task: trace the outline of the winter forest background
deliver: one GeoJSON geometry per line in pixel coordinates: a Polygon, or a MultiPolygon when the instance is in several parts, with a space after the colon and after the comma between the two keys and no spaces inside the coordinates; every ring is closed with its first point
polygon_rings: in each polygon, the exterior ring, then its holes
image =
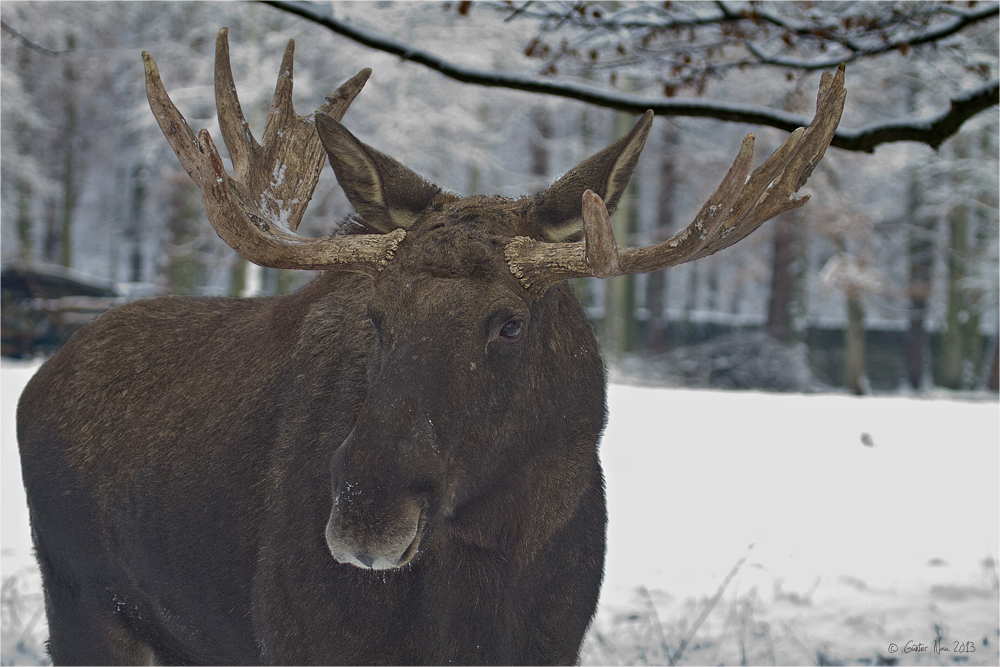
{"type": "MultiPolygon", "coordinates": [[[[620,246],[656,244],[686,226],[724,175],[748,131],[757,135],[757,164],[813,113],[820,74],[847,59],[847,101],[839,135],[804,189],[812,200],[715,256],[652,274],[574,283],[597,330],[611,372],[610,419],[601,446],[610,510],[608,565],[599,613],[584,648],[583,663],[944,664],[997,664],[998,629],[997,378],[1000,222],[998,218],[998,3],[992,2],[851,3],[411,2],[333,3],[5,2],[0,6],[2,266],[73,277],[116,293],[113,303],[165,293],[246,296],[295,290],[314,276],[251,266],[219,239],[203,214],[200,193],[172,153],[146,102],[141,51],[155,57],[167,91],[194,130],[207,127],[225,156],[215,115],[213,74],[215,33],[228,26],[234,78],[252,132],[260,139],[286,41],[296,40],[294,107],[303,116],[363,66],[375,72],[343,120],[355,135],[443,187],[461,194],[532,194],[631,128],[642,109],[656,107],[657,118],[635,175],[612,221],[620,246]],[[974,640],[976,655],[888,654],[889,640],[974,640]],[[811,393],[689,391],[689,387],[811,393]]],[[[21,489],[12,421],[16,396],[40,361],[6,364],[0,374],[4,488],[3,664],[42,660],[45,625],[29,538],[21,489]]],[[[327,164],[298,233],[327,236],[352,212],[327,164]]],[[[50,310],[56,300],[13,298],[4,283],[4,324],[30,320],[23,309],[50,310]]]]}
{"type": "MultiPolygon", "coordinates": [[[[249,266],[218,238],[203,215],[199,192],[181,168],[154,121],[145,98],[141,50],[155,56],[168,91],[193,128],[206,127],[218,138],[212,83],[215,32],[229,26],[235,80],[251,127],[259,138],[285,42],[296,39],[295,106],[305,115],[350,75],[369,65],[375,73],[344,121],[356,135],[444,187],[462,194],[531,194],[630,128],[636,116],[556,96],[464,84],[388,53],[366,47],[274,6],[237,3],[6,3],[2,9],[2,256],[5,267],[17,262],[55,264],[113,284],[126,299],[159,293],[240,295],[292,291],[312,276],[249,266]]],[[[616,373],[674,385],[805,390],[842,386],[856,393],[914,388],[996,389],[998,274],[998,109],[988,103],[936,148],[916,141],[888,141],[867,152],[831,148],[807,186],[812,201],[776,220],[731,250],[667,272],[577,284],[616,373]]],[[[821,70],[849,58],[843,131],[870,129],[902,119],[932,121],[971,93],[997,94],[997,7],[995,3],[590,4],[586,3],[387,3],[311,5],[305,9],[461,67],[558,84],[578,82],[614,94],[669,102],[689,98],[810,119],[821,70]]],[[[756,132],[759,161],[778,145],[787,132],[759,125],[660,114],[624,204],[614,218],[619,242],[638,246],[662,240],[685,226],[725,172],[746,132],[756,132]]],[[[327,165],[299,233],[327,235],[352,211],[327,165]]]]}

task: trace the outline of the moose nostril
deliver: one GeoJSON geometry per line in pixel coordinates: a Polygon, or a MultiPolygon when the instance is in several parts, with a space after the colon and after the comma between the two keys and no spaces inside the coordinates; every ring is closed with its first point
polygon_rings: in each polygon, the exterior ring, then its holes
{"type": "Polygon", "coordinates": [[[355,554],[355,558],[360,562],[366,567],[370,569],[373,567],[374,558],[365,552],[361,553],[355,554]]]}

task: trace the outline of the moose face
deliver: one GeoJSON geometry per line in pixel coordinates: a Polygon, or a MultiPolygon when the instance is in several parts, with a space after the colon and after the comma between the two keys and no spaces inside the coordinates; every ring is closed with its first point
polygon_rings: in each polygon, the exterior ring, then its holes
{"type": "Polygon", "coordinates": [[[502,549],[511,535],[485,535],[482,527],[497,524],[475,518],[475,508],[488,493],[509,494],[513,508],[520,494],[538,493],[538,486],[570,485],[577,453],[558,449],[578,431],[589,433],[578,441],[593,456],[593,440],[604,424],[603,369],[593,332],[570,289],[559,285],[541,296],[523,288],[510,269],[504,254],[512,235],[537,223],[533,216],[538,204],[537,198],[509,199],[442,195],[412,224],[392,261],[375,279],[367,310],[374,341],[368,369],[367,397],[352,433],[334,453],[331,468],[333,504],[326,532],[328,547],[338,561],[377,570],[410,564],[428,546],[427,537],[436,532],[458,533],[484,547],[502,549]],[[564,480],[546,479],[541,461],[553,458],[555,452],[567,475],[564,480]]]}
{"type": "Polygon", "coordinates": [[[482,219],[469,219],[467,202],[459,199],[429,213],[411,228],[390,265],[376,279],[367,310],[375,341],[369,364],[367,398],[352,433],[334,454],[331,471],[334,502],[325,535],[332,554],[338,561],[379,570],[406,565],[418,554],[425,531],[453,518],[456,510],[506,460],[520,457],[509,419],[502,418],[530,392],[532,346],[527,341],[536,334],[532,313],[534,298],[517,283],[502,255],[508,238],[488,231],[482,219]]]}

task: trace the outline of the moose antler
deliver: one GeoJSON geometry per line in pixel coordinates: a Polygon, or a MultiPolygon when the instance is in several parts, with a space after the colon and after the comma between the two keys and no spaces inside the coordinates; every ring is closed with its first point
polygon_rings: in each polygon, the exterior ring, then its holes
{"type": "Polygon", "coordinates": [[[842,64],[834,76],[825,71],[821,78],[816,114],[808,129],[800,128],[790,134],[774,153],[747,178],[753,154],[754,134],[747,134],[731,168],[690,225],[667,241],[644,248],[617,248],[607,210],[601,198],[589,189],[583,195],[584,241],[573,243],[546,243],[523,237],[511,239],[504,251],[510,269],[526,289],[542,294],[552,284],[572,278],[595,276],[601,278],[654,271],[705,257],[740,241],[776,215],[804,205],[810,196],[795,196],[824,154],[840,121],[846,95],[844,87],[845,70],[842,64]]]}
{"type": "MultiPolygon", "coordinates": [[[[294,40],[288,40],[261,144],[254,139],[240,107],[231,71],[227,27],[218,32],[216,46],[215,89],[220,127],[236,173],[235,179],[226,174],[220,155],[207,130],[194,134],[165,91],[155,62],[149,52],[143,52],[148,100],[158,124],[187,172],[201,188],[206,215],[220,237],[246,259],[262,266],[291,269],[336,269],[376,275],[394,254],[405,233],[400,229],[388,234],[365,234],[304,239],[295,233],[314,190],[326,156],[315,127],[314,115],[296,116],[291,102],[294,40]]],[[[366,68],[338,88],[317,110],[340,120],[372,72],[366,68]]]]}

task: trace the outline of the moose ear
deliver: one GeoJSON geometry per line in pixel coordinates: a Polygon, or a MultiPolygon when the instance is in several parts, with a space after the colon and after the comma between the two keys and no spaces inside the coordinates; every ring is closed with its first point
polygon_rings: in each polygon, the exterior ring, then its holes
{"type": "Polygon", "coordinates": [[[319,136],[338,180],[348,199],[366,224],[384,234],[396,229],[408,229],[442,190],[392,158],[362,143],[337,121],[327,114],[316,114],[316,124],[319,136]]]}
{"type": "Polygon", "coordinates": [[[578,240],[583,231],[582,210],[582,195],[589,188],[604,200],[609,213],[613,213],[631,177],[652,126],[653,112],[649,109],[628,134],[583,162],[560,178],[543,193],[539,195],[537,239],[546,241],[555,242],[578,240]]]}

